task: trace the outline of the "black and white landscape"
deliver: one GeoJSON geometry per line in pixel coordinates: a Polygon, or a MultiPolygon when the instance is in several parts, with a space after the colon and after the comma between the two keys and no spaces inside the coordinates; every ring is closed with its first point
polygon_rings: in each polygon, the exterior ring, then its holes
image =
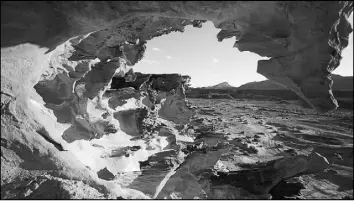
{"type": "Polygon", "coordinates": [[[1,1],[1,199],[353,199],[353,80],[351,67],[343,57],[345,49],[353,50],[349,38],[352,28],[353,1],[347,1],[166,1],[1,1]],[[213,26],[218,32],[213,38],[192,33],[198,39],[189,39],[188,43],[198,42],[200,46],[184,45],[179,41],[170,47],[167,36],[184,32],[185,28],[202,29],[203,25],[213,26]],[[241,56],[234,60],[224,51],[198,40],[204,38],[218,42],[231,42],[241,56]],[[260,81],[245,73],[251,66],[268,80],[260,81]],[[150,60],[149,51],[159,52],[160,60],[150,60]],[[160,36],[164,47],[151,46],[160,36]],[[189,58],[187,65],[178,66],[180,60],[189,58]],[[246,60],[253,62],[253,66],[243,65],[246,60]],[[238,80],[243,80],[242,85],[234,86],[238,80]],[[163,69],[164,73],[155,73],[156,69],[163,69]],[[212,78],[223,80],[219,85],[212,78]],[[345,69],[337,74],[336,68],[345,69]]]}

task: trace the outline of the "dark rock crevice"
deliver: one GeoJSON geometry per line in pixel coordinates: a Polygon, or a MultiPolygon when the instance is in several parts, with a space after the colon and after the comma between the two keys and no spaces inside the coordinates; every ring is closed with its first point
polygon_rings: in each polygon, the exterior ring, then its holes
{"type": "Polygon", "coordinates": [[[37,133],[41,135],[44,139],[50,143],[60,151],[67,151],[67,150],[63,148],[63,146],[59,143],[52,139],[51,138],[48,133],[49,132],[44,129],[46,128],[41,128],[37,130],[37,133]]]}

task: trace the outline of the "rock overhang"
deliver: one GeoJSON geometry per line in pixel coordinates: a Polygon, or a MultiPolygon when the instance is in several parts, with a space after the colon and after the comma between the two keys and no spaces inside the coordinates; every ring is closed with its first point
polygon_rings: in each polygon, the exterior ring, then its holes
{"type": "Polygon", "coordinates": [[[2,24],[2,47],[8,47],[28,42],[54,50],[56,46],[70,39],[74,48],[70,60],[77,60],[98,58],[103,61],[117,57],[123,51],[128,66],[132,66],[143,57],[148,40],[175,31],[183,32],[185,26],[190,25],[201,27],[206,20],[213,22],[216,28],[222,29],[217,36],[218,41],[235,36],[236,40],[234,46],[241,51],[249,51],[271,59],[258,62],[258,72],[272,80],[288,87],[302,97],[321,113],[337,108],[337,104],[331,92],[330,73],[339,66],[342,49],[348,45],[348,36],[353,31],[347,19],[352,11],[352,1],[332,2],[249,2],[245,1],[229,2],[157,2],[142,2],[37,2],[33,4],[17,2],[18,3],[3,2],[2,18],[6,20],[2,24]],[[24,10],[30,17],[26,18],[26,14],[17,13],[24,10]],[[314,93],[318,96],[314,99],[310,96],[314,93]],[[26,26],[30,22],[33,26],[26,26]],[[14,6],[21,5],[20,9],[14,6]],[[27,33],[21,35],[20,31],[27,33]],[[13,9],[14,13],[8,11],[13,9]]]}

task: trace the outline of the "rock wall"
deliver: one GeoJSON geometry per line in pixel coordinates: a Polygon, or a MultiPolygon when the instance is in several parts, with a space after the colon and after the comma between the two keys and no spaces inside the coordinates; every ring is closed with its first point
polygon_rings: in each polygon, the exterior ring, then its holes
{"type": "MultiPolygon", "coordinates": [[[[182,31],[187,24],[199,28],[207,19],[222,31],[216,37],[221,41],[225,38],[236,36],[235,46],[241,51],[250,51],[271,59],[258,62],[258,72],[270,79],[288,87],[310,103],[317,111],[324,112],[335,109],[337,105],[331,91],[331,81],[328,75],[339,65],[342,49],[348,45],[348,36],[352,29],[346,18],[352,13],[352,1],[330,2],[241,2],[80,2],[23,2],[1,1],[1,10],[1,176],[2,198],[74,198],[76,193],[81,199],[86,195],[90,198],[149,198],[145,194],[121,187],[112,182],[103,179],[122,171],[139,169],[139,163],[168,147],[173,150],[170,154],[183,158],[170,131],[160,131],[165,124],[186,124],[193,114],[184,99],[183,79],[176,75],[171,76],[135,75],[131,67],[143,57],[148,40],[175,31],[182,31]],[[48,194],[47,185],[62,185],[62,191],[55,195],[48,194]],[[146,141],[156,130],[160,135],[146,141]],[[83,187],[73,190],[67,186],[78,185],[83,187]],[[314,93],[319,99],[306,99],[314,93]],[[142,132],[145,138],[134,141],[142,132]],[[111,86],[119,91],[106,91],[111,86]],[[125,79],[116,82],[114,76],[125,79]]],[[[178,161],[169,161],[170,167],[175,167],[178,161]]]]}
{"type": "Polygon", "coordinates": [[[136,73],[127,65],[132,65],[136,62],[141,49],[121,48],[116,51],[115,57],[105,61],[89,59],[74,61],[69,61],[70,57],[66,57],[70,46],[70,42],[50,61],[51,71],[44,73],[34,88],[26,102],[19,106],[23,109],[18,113],[12,112],[14,102],[10,102],[2,108],[2,128],[5,132],[2,136],[2,182],[2,198],[24,198],[28,199],[51,198],[63,199],[84,198],[98,199],[111,198],[149,198],[147,195],[129,188],[123,189],[113,181],[118,174],[123,172],[141,171],[140,163],[147,160],[152,156],[172,147],[171,157],[179,153],[179,147],[176,143],[176,137],[170,132],[160,135],[160,129],[167,126],[162,122],[168,122],[172,125],[187,124],[194,113],[185,102],[184,86],[191,78],[177,74],[165,75],[155,75],[136,73]],[[50,187],[42,186],[48,184],[64,186],[57,194],[53,194],[50,187]],[[13,125],[11,118],[20,118],[20,124],[13,125]],[[23,183],[24,179],[30,183],[37,183],[34,187],[23,183]],[[82,186],[70,191],[76,185],[82,186]],[[84,183],[71,183],[76,180],[84,183]]]}

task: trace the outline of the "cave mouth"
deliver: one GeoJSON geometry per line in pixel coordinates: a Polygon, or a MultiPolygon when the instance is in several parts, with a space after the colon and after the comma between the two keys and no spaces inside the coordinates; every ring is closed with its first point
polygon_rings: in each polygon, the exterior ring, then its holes
{"type": "MultiPolygon", "coordinates": [[[[64,132],[62,139],[70,144],[82,140],[86,141],[99,140],[103,137],[122,131],[127,135],[127,143],[131,137],[138,140],[140,135],[144,135],[143,121],[147,119],[148,110],[138,108],[128,102],[133,99],[142,99],[140,105],[154,111],[157,104],[161,104],[158,113],[163,119],[179,123],[188,122],[193,113],[189,111],[187,117],[179,115],[172,108],[176,98],[159,97],[155,94],[172,92],[185,98],[185,91],[192,77],[175,74],[151,74],[135,73],[133,69],[151,69],[146,72],[155,71],[151,64],[163,66],[188,66],[192,59],[204,62],[200,63],[191,63],[200,67],[196,71],[203,71],[207,64],[224,66],[221,59],[208,55],[209,49],[215,50],[214,46],[222,45],[230,49],[231,43],[243,52],[243,46],[248,47],[248,43],[242,40],[219,42],[233,37],[240,38],[240,29],[233,24],[235,30],[229,31],[214,29],[205,39],[216,35],[215,42],[208,44],[202,40],[193,44],[197,39],[201,39],[200,34],[203,30],[188,39],[187,44],[183,44],[175,38],[177,33],[170,33],[173,31],[182,32],[186,29],[193,28],[201,28],[203,23],[208,25],[209,30],[213,24],[205,20],[189,20],[190,26],[183,24],[187,20],[169,19],[162,18],[156,21],[162,21],[167,24],[163,30],[144,39],[151,39],[158,36],[175,44],[163,44],[172,47],[175,53],[182,52],[177,47],[188,47],[189,51],[184,51],[181,56],[187,59],[186,63],[165,64],[149,55],[143,58],[146,53],[147,43],[143,38],[131,39],[118,44],[119,39],[110,36],[111,30],[97,31],[85,36],[80,36],[70,40],[68,49],[64,52],[54,54],[62,67],[56,72],[51,75],[51,79],[42,78],[34,87],[44,100],[45,106],[53,111],[58,123],[68,123],[73,125],[64,132]],[[107,45],[97,50],[95,46],[103,38],[107,45]],[[197,47],[201,50],[207,49],[198,54],[191,54],[199,52],[192,47],[197,47]],[[169,36],[160,36],[169,33],[169,36]],[[178,23],[182,25],[173,26],[178,23]]],[[[113,167],[93,166],[84,161],[91,169],[95,169],[99,175],[109,175],[110,180],[119,171],[141,171],[140,163],[146,161],[151,154],[145,151],[147,147],[139,143],[133,145],[143,148],[133,152],[139,152],[138,156],[133,160],[129,158],[131,149],[115,149],[107,156],[113,158],[119,156],[128,161],[126,166],[115,169],[113,167]]],[[[168,49],[157,47],[164,42],[155,42],[156,38],[149,41],[151,48],[147,50],[155,53],[168,52],[168,49]]],[[[253,64],[245,62],[241,64],[256,66],[254,61],[261,60],[261,56],[249,52],[241,54],[243,59],[253,61],[253,64]]],[[[289,38],[288,30],[277,29],[273,34],[276,38],[289,38]]],[[[215,68],[217,70],[209,72],[209,77],[231,69],[215,68]]],[[[160,142],[160,151],[170,143],[165,136],[160,142]]],[[[258,53],[268,60],[273,53],[264,53],[261,47],[258,53]]],[[[227,54],[222,49],[217,56],[226,58],[232,56],[227,54]]],[[[149,129],[149,133],[158,133],[159,126],[149,129]]],[[[164,58],[170,60],[177,56],[164,54],[164,58]]],[[[50,67],[55,69],[58,63],[52,62],[50,67]]],[[[188,67],[182,70],[182,74],[188,74],[188,67]]],[[[221,97],[232,97],[221,93],[221,97]]],[[[133,29],[127,22],[126,28],[133,29]]],[[[235,63],[242,58],[235,58],[235,63]]],[[[230,74],[225,72],[221,77],[230,74]]],[[[165,69],[157,68],[157,72],[165,69]]],[[[104,146],[96,144],[96,148],[104,146]]],[[[179,57],[177,61],[185,60],[179,57]]],[[[251,44],[250,49],[255,48],[251,44]]]]}
{"type": "MultiPolygon", "coordinates": [[[[328,77],[330,73],[325,70],[311,69],[303,70],[300,74],[290,62],[301,63],[303,61],[298,61],[290,47],[293,45],[291,41],[293,36],[291,33],[292,29],[286,20],[280,19],[268,22],[269,24],[265,25],[263,20],[257,23],[252,24],[252,28],[245,26],[242,20],[231,20],[223,22],[208,19],[208,17],[197,17],[204,20],[194,20],[190,18],[174,18],[162,16],[148,16],[133,17],[114,26],[89,34],[76,37],[70,40],[74,50],[68,60],[73,61],[81,61],[91,59],[98,59],[102,62],[124,62],[125,67],[120,66],[118,69],[123,77],[126,72],[132,71],[133,65],[140,73],[146,70],[141,66],[148,65],[156,65],[162,61],[151,59],[149,55],[142,59],[145,55],[147,42],[152,43],[158,40],[157,37],[173,37],[171,36],[162,36],[166,34],[172,35],[176,32],[183,32],[190,27],[196,27],[201,28],[205,25],[212,25],[221,31],[210,34],[215,35],[219,42],[235,37],[233,47],[238,49],[242,52],[254,52],[261,57],[251,57],[247,60],[259,60],[257,65],[247,65],[247,63],[242,63],[242,65],[251,66],[258,66],[257,72],[263,76],[258,76],[256,80],[264,80],[265,77],[280,85],[288,88],[294,92],[310,106],[321,113],[338,108],[338,104],[331,91],[332,80],[328,77]],[[282,67],[286,72],[278,72],[282,67]],[[302,73],[307,74],[302,77],[302,73]]],[[[190,74],[187,69],[183,70],[182,67],[192,65],[189,63],[180,63],[186,59],[181,58],[177,58],[180,64],[173,65],[167,64],[169,66],[180,68],[179,73],[189,75],[193,78],[193,85],[196,83],[204,83],[196,71],[205,71],[205,69],[217,69],[215,68],[199,68],[203,65],[208,66],[208,63],[216,63],[226,59],[219,59],[214,56],[206,55],[202,55],[212,51],[205,51],[195,60],[200,61],[205,60],[203,64],[194,63],[194,70],[190,74]]],[[[217,70],[211,70],[207,76],[219,83],[224,82],[224,79],[213,76],[223,71],[231,71],[231,68],[221,68],[217,70]]],[[[205,42],[201,42],[195,46],[201,46],[196,52],[206,49],[216,49],[205,42]]],[[[335,48],[330,47],[330,55],[334,58],[338,57],[340,60],[340,52],[335,48]]],[[[188,55],[188,51],[178,50],[172,50],[178,48],[171,48],[172,51],[178,51],[183,56],[188,55]]],[[[162,52],[161,48],[152,46],[150,51],[162,52]]],[[[156,68],[152,67],[150,71],[155,71],[161,73],[161,68],[156,68]]],[[[196,37],[188,42],[204,41],[196,37]]],[[[193,49],[194,45],[190,44],[184,44],[189,49],[193,49]]],[[[165,59],[170,60],[175,56],[165,55],[165,59]]],[[[339,64],[339,62],[332,62],[331,65],[335,65],[334,70],[339,64]]],[[[219,77],[226,77],[233,73],[225,73],[219,77]]],[[[235,63],[219,66],[231,66],[236,65],[236,61],[235,63]]],[[[133,81],[135,76],[131,75],[128,77],[133,81]]],[[[247,76],[241,76],[237,79],[243,79],[247,76]]],[[[244,54],[241,60],[245,60],[246,55],[244,54]]],[[[219,51],[225,54],[230,51],[219,51]]],[[[228,76],[227,80],[235,81],[228,76]]],[[[178,47],[179,44],[175,43],[174,47],[178,47]]],[[[232,58],[231,54],[225,57],[232,58]]],[[[199,55],[195,54],[190,57],[197,56],[199,55]]],[[[344,23],[344,27],[349,25],[344,23]]],[[[270,5],[261,5],[266,7],[270,5]]],[[[249,75],[247,72],[243,75],[249,75]]],[[[343,42],[343,45],[348,44],[343,42]]]]}
{"type": "MultiPolygon", "coordinates": [[[[104,47],[98,51],[94,52],[91,48],[96,39],[107,35],[107,29],[71,39],[56,50],[52,57],[49,70],[42,75],[40,80],[34,87],[38,94],[42,97],[46,107],[54,112],[58,123],[71,123],[75,122],[73,126],[66,130],[62,138],[68,143],[72,143],[76,140],[87,140],[98,139],[104,135],[115,133],[118,129],[114,122],[106,122],[108,111],[99,115],[102,119],[96,121],[93,126],[89,124],[90,120],[85,117],[78,120],[75,116],[79,114],[85,116],[89,116],[88,105],[87,101],[93,101],[95,106],[94,112],[105,107],[112,109],[122,106],[126,103],[128,98],[139,98],[139,95],[127,88],[131,87],[136,90],[149,86],[158,92],[167,92],[178,89],[179,85],[183,85],[183,95],[185,90],[189,88],[191,76],[181,76],[182,80],[175,82],[170,82],[169,78],[176,79],[181,74],[150,74],[134,73],[133,67],[140,63],[144,67],[137,66],[141,69],[147,68],[149,63],[149,57],[142,58],[146,51],[146,42],[142,40],[137,39],[133,42],[126,41],[120,45],[115,45],[104,47]],[[117,98],[113,98],[116,90],[124,89],[122,94],[117,98]],[[101,100],[106,98],[106,102],[101,100]]],[[[176,37],[184,38],[185,28],[189,31],[196,28],[201,28],[203,23],[208,25],[207,31],[212,30],[210,34],[203,37],[207,38],[214,37],[214,43],[204,44],[205,42],[189,45],[196,47],[201,44],[205,45],[198,48],[202,49],[213,45],[218,46],[223,38],[231,38],[232,34],[226,35],[222,31],[217,35],[218,31],[210,21],[202,20],[191,20],[185,25],[176,28],[171,26],[177,22],[181,23],[180,19],[170,21],[171,27],[157,34],[160,38],[167,37],[167,41],[171,41],[171,37],[175,37],[174,42],[178,41],[176,37]],[[184,33],[170,33],[171,31],[182,32],[184,33]],[[168,33],[168,36],[159,36],[168,33]],[[220,33],[225,35],[222,38],[220,33]]],[[[135,136],[142,131],[140,127],[141,122],[135,123],[137,121],[141,121],[136,116],[141,114],[134,109],[129,111],[116,113],[112,116],[119,121],[120,127],[125,133],[135,136]]],[[[156,104],[162,100],[154,100],[150,98],[145,98],[143,104],[153,110],[156,104]]],[[[189,43],[198,39],[194,36],[200,34],[205,31],[202,30],[197,33],[191,33],[185,46],[189,43]]],[[[197,55],[190,55],[187,63],[196,58],[205,58],[205,51],[197,55]]],[[[150,51],[161,52],[152,42],[150,51]]],[[[252,52],[252,56],[250,60],[256,60],[262,57],[256,58],[252,52]]],[[[217,66],[218,59],[213,58],[212,60],[217,66]]],[[[232,43],[229,43],[223,47],[226,49],[232,43]]],[[[171,56],[165,55],[165,58],[171,59],[171,56]]],[[[108,41],[113,37],[107,36],[108,41]]],[[[175,118],[170,115],[169,120],[175,118]]],[[[205,61],[201,66],[210,61],[205,61]]],[[[193,50],[186,53],[191,54],[193,50]]],[[[219,51],[224,53],[224,49],[219,51]]],[[[220,72],[224,69],[218,69],[220,72]]],[[[180,120],[186,122],[189,120],[180,120]]],[[[162,21],[166,22],[163,17],[162,21]]],[[[128,28],[132,28],[128,24],[128,28]]],[[[169,103],[172,104],[173,100],[169,103]]]]}

